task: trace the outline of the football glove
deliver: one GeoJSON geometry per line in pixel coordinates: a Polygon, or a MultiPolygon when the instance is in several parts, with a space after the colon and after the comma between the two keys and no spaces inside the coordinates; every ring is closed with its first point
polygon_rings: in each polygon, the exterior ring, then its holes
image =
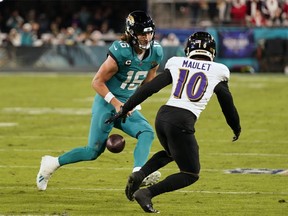
{"type": "Polygon", "coordinates": [[[112,116],[104,122],[107,124],[111,124],[111,123],[116,121],[117,120],[122,118],[122,122],[124,123],[126,122],[127,114],[128,113],[123,112],[122,106],[120,110],[120,111],[112,116]]]}
{"type": "Polygon", "coordinates": [[[241,132],[241,129],[237,130],[239,131],[234,131],[234,135],[232,139],[232,142],[236,141],[236,139],[237,141],[239,137],[241,132]]]}

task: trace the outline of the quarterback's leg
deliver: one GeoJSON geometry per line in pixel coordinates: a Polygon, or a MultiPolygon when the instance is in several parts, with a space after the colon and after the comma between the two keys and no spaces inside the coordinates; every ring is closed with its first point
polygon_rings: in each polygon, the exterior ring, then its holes
{"type": "Polygon", "coordinates": [[[101,97],[96,95],[92,110],[92,115],[88,140],[88,145],[84,147],[79,147],[71,150],[58,157],[46,156],[42,157],[40,169],[37,175],[36,180],[37,186],[39,190],[46,190],[48,181],[54,172],[60,167],[64,165],[78,162],[83,161],[95,160],[105,149],[105,142],[114,124],[109,125],[104,123],[107,118],[111,116],[111,109],[113,109],[112,105],[105,103],[101,97]]]}
{"type": "MultiPolygon", "coordinates": [[[[129,135],[137,139],[136,148],[135,146],[134,153],[134,161],[133,172],[140,170],[140,169],[145,163],[148,159],[150,152],[151,146],[154,139],[154,132],[152,127],[144,117],[138,110],[135,110],[130,117],[127,118],[125,123],[121,123],[121,125],[117,124],[114,126],[122,130],[129,135]]],[[[141,185],[150,185],[154,184],[160,180],[161,174],[159,171],[155,171],[157,172],[152,173],[143,180],[143,184],[141,185]]]]}

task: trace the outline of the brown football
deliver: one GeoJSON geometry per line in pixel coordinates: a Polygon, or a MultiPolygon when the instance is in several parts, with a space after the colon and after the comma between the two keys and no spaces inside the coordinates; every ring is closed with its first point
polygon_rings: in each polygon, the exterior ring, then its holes
{"type": "Polygon", "coordinates": [[[118,134],[113,134],[109,136],[106,142],[106,147],[110,152],[115,153],[119,153],[124,150],[125,145],[125,141],[124,137],[118,134]]]}

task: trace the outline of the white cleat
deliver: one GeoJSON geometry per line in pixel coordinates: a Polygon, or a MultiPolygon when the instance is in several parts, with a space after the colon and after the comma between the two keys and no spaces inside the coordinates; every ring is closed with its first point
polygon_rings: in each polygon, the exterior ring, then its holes
{"type": "Polygon", "coordinates": [[[161,176],[161,173],[158,171],[156,171],[152,173],[143,180],[140,186],[142,187],[145,186],[150,186],[156,184],[159,180],[161,176]]]}
{"type": "Polygon", "coordinates": [[[59,162],[57,157],[47,156],[43,156],[41,162],[40,170],[39,171],[37,175],[36,181],[38,190],[44,191],[47,187],[48,181],[52,175],[60,166],[59,162]]]}

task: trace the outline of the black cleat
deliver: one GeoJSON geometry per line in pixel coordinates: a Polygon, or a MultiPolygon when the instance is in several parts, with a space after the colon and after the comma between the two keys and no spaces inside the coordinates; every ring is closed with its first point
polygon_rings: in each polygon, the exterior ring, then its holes
{"type": "Polygon", "coordinates": [[[145,188],[136,191],[133,196],[144,211],[150,213],[160,213],[159,211],[153,208],[153,205],[151,200],[152,198],[149,189],[145,188]]]}
{"type": "Polygon", "coordinates": [[[133,195],[139,188],[143,180],[143,178],[140,172],[138,172],[140,171],[132,173],[128,178],[128,181],[126,185],[125,191],[126,197],[129,199],[127,200],[133,201],[134,199],[133,195]]]}

